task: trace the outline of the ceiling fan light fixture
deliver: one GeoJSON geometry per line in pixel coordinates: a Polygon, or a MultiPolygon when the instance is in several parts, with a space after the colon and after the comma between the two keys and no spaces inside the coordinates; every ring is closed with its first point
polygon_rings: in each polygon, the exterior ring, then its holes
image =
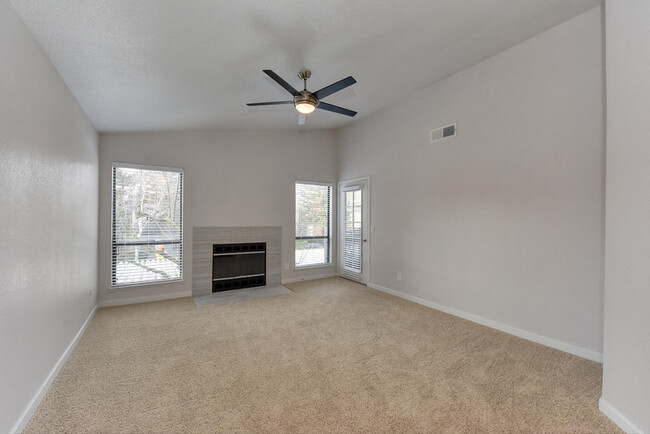
{"type": "Polygon", "coordinates": [[[310,101],[299,101],[294,104],[294,105],[296,109],[298,112],[306,115],[311,113],[316,109],[316,105],[314,104],[310,101]]]}

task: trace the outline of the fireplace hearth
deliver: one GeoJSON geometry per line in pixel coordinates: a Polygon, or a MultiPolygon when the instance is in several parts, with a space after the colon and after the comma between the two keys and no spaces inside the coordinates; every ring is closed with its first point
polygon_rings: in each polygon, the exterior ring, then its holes
{"type": "Polygon", "coordinates": [[[222,244],[214,244],[212,250],[213,250],[212,273],[212,293],[216,292],[255,287],[266,286],[266,242],[254,242],[252,243],[222,244]]]}

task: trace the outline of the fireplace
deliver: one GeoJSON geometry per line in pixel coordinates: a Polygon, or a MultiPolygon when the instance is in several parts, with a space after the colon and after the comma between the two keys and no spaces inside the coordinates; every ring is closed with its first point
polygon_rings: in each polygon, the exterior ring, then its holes
{"type": "Polygon", "coordinates": [[[212,270],[212,293],[217,292],[238,289],[262,286],[266,285],[266,242],[254,242],[252,243],[222,244],[213,244],[212,249],[213,253],[212,270]]]}
{"type": "Polygon", "coordinates": [[[281,265],[282,257],[282,227],[278,226],[195,226],[192,230],[192,274],[191,278],[192,290],[192,296],[197,297],[213,293],[213,274],[214,246],[228,244],[265,244],[265,254],[266,258],[265,271],[265,287],[280,285],[282,277],[282,269],[281,265]]]}

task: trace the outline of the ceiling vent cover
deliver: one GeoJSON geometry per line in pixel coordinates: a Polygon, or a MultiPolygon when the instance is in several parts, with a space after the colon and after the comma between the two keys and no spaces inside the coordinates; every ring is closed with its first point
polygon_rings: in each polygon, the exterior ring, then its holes
{"type": "Polygon", "coordinates": [[[457,123],[453,123],[433,130],[431,130],[430,141],[432,143],[442,140],[455,137],[457,134],[457,123]]]}

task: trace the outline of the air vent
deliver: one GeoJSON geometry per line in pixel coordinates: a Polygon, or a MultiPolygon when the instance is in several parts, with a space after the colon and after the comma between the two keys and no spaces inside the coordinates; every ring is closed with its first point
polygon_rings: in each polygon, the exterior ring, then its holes
{"type": "Polygon", "coordinates": [[[431,130],[430,141],[432,143],[442,140],[454,137],[457,135],[457,123],[453,123],[433,130],[431,130]]]}

